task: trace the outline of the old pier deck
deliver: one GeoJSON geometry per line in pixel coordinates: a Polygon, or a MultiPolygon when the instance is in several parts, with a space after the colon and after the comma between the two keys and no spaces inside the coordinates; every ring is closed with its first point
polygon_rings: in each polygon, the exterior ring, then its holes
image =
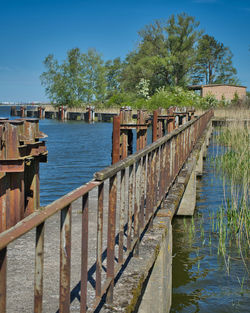
{"type": "Polygon", "coordinates": [[[92,106],[88,106],[81,108],[70,108],[65,106],[61,106],[57,108],[50,105],[20,105],[16,106],[11,106],[11,115],[16,116],[32,118],[38,118],[42,119],[43,118],[65,120],[76,120],[81,121],[79,120],[88,121],[99,121],[108,122],[112,121],[113,117],[119,114],[120,109],[116,109],[112,108],[104,109],[106,108],[99,109],[92,106]]]}
{"type": "MultiPolygon", "coordinates": [[[[174,214],[193,214],[195,203],[195,187],[196,175],[201,175],[203,157],[211,132],[211,118],[214,113],[210,110],[201,116],[193,118],[174,129],[174,115],[164,116],[153,115],[153,144],[145,145],[145,128],[146,118],[139,114],[136,126],[126,123],[127,116],[120,116],[121,120],[114,118],[114,126],[119,128],[119,150],[113,150],[113,158],[116,163],[94,175],[93,180],[43,208],[39,207],[37,198],[38,187],[37,164],[46,158],[46,150],[43,143],[38,140],[45,135],[38,131],[37,123],[1,121],[0,126],[1,141],[7,140],[8,135],[22,135],[22,155],[13,156],[13,149],[6,151],[2,146],[1,155],[1,181],[12,186],[6,193],[1,188],[1,215],[8,223],[1,222],[0,247],[0,312],[135,312],[168,312],[171,304],[171,286],[172,238],[171,221],[174,214]],[[13,175],[22,175],[24,168],[31,166],[32,179],[28,180],[32,194],[22,194],[23,187],[11,185],[13,175]],[[132,127],[136,127],[138,151],[129,156],[129,133],[132,127]],[[10,221],[7,213],[10,199],[19,199],[13,200],[14,216],[10,221]],[[25,196],[29,211],[22,207],[22,213],[17,209],[25,196]],[[170,131],[162,137],[165,126],[170,131]]],[[[117,149],[118,137],[113,134],[113,142],[117,149]]],[[[23,177],[21,186],[27,182],[23,177]]],[[[20,153],[19,147],[15,153],[20,153]]]]}

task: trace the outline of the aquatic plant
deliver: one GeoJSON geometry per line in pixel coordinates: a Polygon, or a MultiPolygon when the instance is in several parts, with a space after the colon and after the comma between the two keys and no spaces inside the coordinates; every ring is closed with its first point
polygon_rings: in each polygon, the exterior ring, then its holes
{"type": "MultiPolygon", "coordinates": [[[[216,135],[217,144],[223,146],[222,152],[215,155],[215,166],[218,174],[222,176],[224,191],[224,202],[217,212],[217,221],[215,230],[216,230],[219,238],[218,253],[224,255],[226,254],[227,246],[231,245],[232,241],[236,243],[240,256],[248,271],[245,260],[247,258],[250,245],[249,238],[250,225],[249,198],[250,170],[250,129],[245,127],[241,127],[239,125],[232,125],[221,129],[216,135]]],[[[214,230],[213,219],[212,220],[211,229],[214,230]]]]}

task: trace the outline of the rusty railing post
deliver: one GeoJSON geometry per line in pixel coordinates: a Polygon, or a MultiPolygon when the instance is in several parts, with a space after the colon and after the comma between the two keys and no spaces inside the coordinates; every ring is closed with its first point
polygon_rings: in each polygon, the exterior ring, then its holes
{"type": "Polygon", "coordinates": [[[103,236],[103,204],[104,188],[104,184],[102,183],[98,188],[98,206],[97,227],[97,244],[96,251],[97,249],[96,266],[96,297],[101,297],[101,282],[102,262],[102,256],[103,236]]]}
{"type": "Polygon", "coordinates": [[[70,311],[70,278],[71,256],[71,219],[72,209],[70,204],[69,206],[64,208],[61,212],[60,240],[60,300],[59,302],[60,312],[69,313],[70,311]]]}
{"type": "Polygon", "coordinates": [[[109,199],[108,220],[108,230],[107,251],[107,277],[110,281],[110,285],[107,292],[107,303],[112,303],[113,301],[114,276],[115,272],[115,239],[116,217],[116,211],[117,189],[117,174],[109,179],[110,186],[109,187],[109,199]]]}
{"type": "Polygon", "coordinates": [[[42,313],[43,295],[43,275],[44,255],[44,223],[43,223],[36,227],[36,237],[35,258],[35,269],[34,290],[34,313],[42,313]]]}
{"type": "Polygon", "coordinates": [[[157,126],[158,122],[158,113],[156,109],[153,113],[153,117],[152,132],[152,142],[155,142],[157,139],[158,132],[157,128],[158,124],[157,126]]]}
{"type": "Polygon", "coordinates": [[[5,248],[0,251],[0,312],[2,313],[6,313],[6,287],[7,269],[7,248],[5,248]]]}
{"type": "MultiPolygon", "coordinates": [[[[82,235],[81,256],[81,296],[80,311],[81,313],[85,313],[87,310],[87,292],[88,270],[88,219],[89,199],[89,195],[87,192],[82,198],[82,235]]],[[[100,281],[97,286],[100,287],[100,281]]]]}
{"type": "Polygon", "coordinates": [[[118,116],[114,116],[113,123],[113,128],[112,145],[112,164],[116,163],[117,162],[120,160],[120,117],[118,116]]]}

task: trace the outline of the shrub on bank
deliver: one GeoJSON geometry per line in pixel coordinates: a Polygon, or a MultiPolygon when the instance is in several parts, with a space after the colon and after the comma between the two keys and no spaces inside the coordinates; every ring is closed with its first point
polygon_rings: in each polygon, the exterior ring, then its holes
{"type": "Polygon", "coordinates": [[[166,109],[172,106],[185,107],[205,108],[209,106],[206,99],[202,98],[198,95],[192,91],[186,90],[180,87],[163,87],[158,89],[152,97],[148,97],[147,99],[144,97],[134,93],[130,93],[122,92],[113,94],[105,103],[105,107],[118,107],[129,106],[135,109],[143,109],[154,110],[160,107],[166,109]]]}
{"type": "Polygon", "coordinates": [[[153,109],[157,109],[158,107],[167,108],[171,107],[172,106],[185,107],[189,107],[202,108],[203,106],[203,99],[193,91],[186,90],[181,87],[163,87],[158,89],[154,95],[147,101],[147,104],[148,108],[153,109]]]}

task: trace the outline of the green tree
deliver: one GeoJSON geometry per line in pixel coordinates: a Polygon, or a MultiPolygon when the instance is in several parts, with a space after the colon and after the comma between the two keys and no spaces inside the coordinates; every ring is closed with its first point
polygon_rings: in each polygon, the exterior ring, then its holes
{"type": "Polygon", "coordinates": [[[190,77],[191,69],[195,62],[196,58],[195,49],[195,45],[199,39],[202,33],[198,28],[200,23],[193,18],[195,17],[189,16],[185,13],[180,13],[176,18],[173,14],[168,21],[167,25],[165,29],[168,35],[167,40],[167,48],[169,53],[170,59],[170,63],[173,69],[172,74],[172,85],[185,86],[189,81],[190,77]]]}
{"type": "Polygon", "coordinates": [[[85,96],[84,98],[85,102],[89,103],[96,100],[103,101],[105,97],[106,93],[106,77],[105,79],[106,71],[105,66],[100,54],[99,55],[95,49],[89,49],[86,54],[82,54],[81,58],[82,62],[82,71],[83,81],[85,85],[85,96]]]}
{"type": "Polygon", "coordinates": [[[126,63],[122,76],[122,85],[125,90],[133,91],[135,87],[143,79],[149,80],[150,84],[149,89],[151,96],[157,88],[167,85],[185,85],[189,78],[190,70],[195,60],[194,53],[194,46],[201,34],[198,30],[199,23],[195,21],[195,18],[183,13],[176,16],[172,15],[167,22],[156,21],[152,24],[148,25],[139,32],[140,40],[138,47],[127,56],[126,63]]]}
{"type": "Polygon", "coordinates": [[[106,92],[105,67],[103,66],[103,62],[100,55],[93,49],[89,49],[87,53],[81,53],[78,47],[68,51],[66,60],[59,64],[52,54],[48,55],[43,62],[47,71],[42,73],[40,77],[42,85],[45,87],[45,92],[54,105],[67,105],[71,107],[81,106],[84,102],[89,103],[96,100],[103,100],[105,96],[106,92]]]}
{"type": "Polygon", "coordinates": [[[138,47],[133,51],[127,55],[123,72],[122,73],[122,86],[124,90],[129,91],[135,91],[135,87],[139,84],[142,79],[144,79],[150,82],[149,87],[149,93],[153,94],[156,88],[164,85],[169,82],[168,54],[166,48],[166,34],[164,33],[162,24],[159,20],[154,22],[156,23],[145,26],[145,28],[138,32],[140,39],[138,47]]]}
{"type": "Polygon", "coordinates": [[[110,97],[113,93],[118,92],[121,90],[120,85],[121,79],[121,75],[123,68],[123,64],[120,58],[121,57],[118,57],[113,60],[109,60],[105,63],[106,73],[107,91],[110,97]]]}
{"type": "Polygon", "coordinates": [[[237,83],[238,81],[236,75],[236,69],[233,67],[232,60],[233,55],[229,48],[224,46],[224,44],[219,42],[213,37],[206,34],[199,40],[197,50],[197,59],[196,63],[194,67],[194,76],[193,74],[194,83],[203,83],[207,84],[220,83],[237,83]]]}

